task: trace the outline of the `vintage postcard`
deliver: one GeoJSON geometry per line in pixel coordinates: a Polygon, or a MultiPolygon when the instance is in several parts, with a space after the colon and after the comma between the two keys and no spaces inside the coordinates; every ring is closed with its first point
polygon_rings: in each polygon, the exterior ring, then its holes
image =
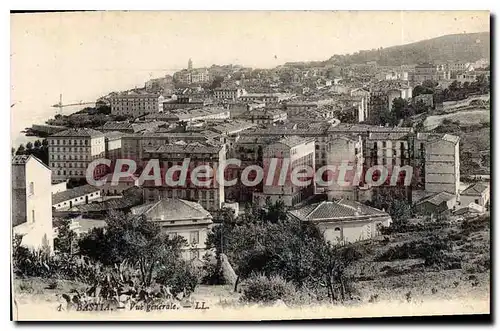
{"type": "Polygon", "coordinates": [[[403,316],[490,315],[490,134],[490,12],[484,11],[104,11],[92,12],[11,13],[11,227],[12,319],[18,321],[98,320],[221,321],[327,319],[403,316]]]}

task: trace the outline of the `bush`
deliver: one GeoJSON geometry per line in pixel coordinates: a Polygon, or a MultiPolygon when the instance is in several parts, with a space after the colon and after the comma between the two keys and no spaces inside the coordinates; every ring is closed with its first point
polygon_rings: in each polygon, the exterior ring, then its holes
{"type": "Polygon", "coordinates": [[[246,280],[243,292],[242,300],[246,302],[267,303],[272,303],[280,299],[286,302],[292,300],[296,292],[294,285],[286,281],[280,276],[273,276],[269,278],[264,275],[254,275],[246,280]]]}
{"type": "Polygon", "coordinates": [[[383,253],[376,257],[375,261],[391,261],[401,259],[414,259],[418,258],[427,259],[425,260],[434,258],[434,254],[441,251],[449,251],[451,247],[450,243],[446,240],[436,237],[431,237],[423,241],[414,241],[391,247],[383,253]]]}
{"type": "Polygon", "coordinates": [[[201,276],[199,270],[188,262],[181,260],[175,262],[175,264],[159,270],[157,275],[155,278],[157,283],[161,284],[170,288],[171,293],[175,296],[180,293],[184,293],[185,296],[189,296],[193,292],[200,281],[201,276]]]}

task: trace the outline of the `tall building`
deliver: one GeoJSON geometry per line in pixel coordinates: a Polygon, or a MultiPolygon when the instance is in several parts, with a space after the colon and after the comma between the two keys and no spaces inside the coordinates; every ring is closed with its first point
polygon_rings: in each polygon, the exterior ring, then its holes
{"type": "Polygon", "coordinates": [[[426,192],[435,193],[445,191],[457,195],[459,194],[460,180],[459,141],[460,137],[448,134],[418,133],[415,140],[415,160],[420,170],[421,175],[420,180],[423,184],[423,188],[426,192]]]}
{"type": "Polygon", "coordinates": [[[53,251],[52,203],[51,171],[42,161],[31,155],[17,155],[12,158],[11,164],[12,168],[11,186],[12,194],[12,225],[14,234],[23,236],[21,244],[32,249],[46,249],[53,251]]]}
{"type": "Polygon", "coordinates": [[[159,112],[159,105],[164,97],[158,94],[154,93],[143,93],[129,92],[112,96],[110,99],[111,114],[118,115],[136,117],[147,114],[151,113],[155,113],[159,112]]]}
{"type": "MultiPolygon", "coordinates": [[[[162,144],[157,147],[144,148],[143,157],[143,162],[153,159],[159,159],[162,177],[162,186],[155,185],[154,181],[145,181],[143,185],[144,191],[144,201],[153,202],[165,198],[177,198],[196,201],[204,208],[210,211],[217,210],[221,208],[224,201],[224,185],[215,178],[222,178],[223,174],[223,168],[226,158],[226,146],[197,142],[188,143],[182,142],[170,144],[162,144]],[[189,167],[185,170],[186,180],[184,184],[174,185],[167,185],[165,176],[170,176],[168,170],[177,165],[181,166],[186,159],[189,159],[189,167]],[[209,181],[206,185],[197,185],[191,181],[191,174],[193,169],[202,165],[210,167],[213,171],[212,175],[209,181]]],[[[171,174],[173,180],[180,179],[183,173],[177,170],[171,174]]]]}
{"type": "MultiPolygon", "coordinates": [[[[52,182],[55,183],[65,181],[71,178],[78,179],[82,179],[86,178],[87,167],[93,160],[105,157],[105,151],[106,147],[105,140],[105,135],[99,131],[88,128],[79,128],[75,129],[70,129],[54,134],[49,137],[49,164],[52,171],[52,182]]],[[[105,164],[95,168],[94,176],[99,177],[105,174],[107,171],[105,164]]]]}
{"type": "Polygon", "coordinates": [[[193,65],[191,57],[188,61],[188,70],[192,70],[193,69],[193,65]]]}
{"type": "Polygon", "coordinates": [[[254,193],[254,202],[263,205],[268,201],[274,203],[281,200],[287,206],[293,206],[313,195],[315,192],[316,183],[313,177],[310,178],[310,184],[302,186],[293,180],[293,170],[302,166],[315,170],[315,141],[311,138],[303,138],[296,136],[290,136],[281,139],[265,147],[263,151],[263,165],[264,175],[262,192],[254,193]],[[280,183],[280,176],[283,172],[286,176],[280,183]],[[276,159],[275,164],[272,159],[276,159]]]}

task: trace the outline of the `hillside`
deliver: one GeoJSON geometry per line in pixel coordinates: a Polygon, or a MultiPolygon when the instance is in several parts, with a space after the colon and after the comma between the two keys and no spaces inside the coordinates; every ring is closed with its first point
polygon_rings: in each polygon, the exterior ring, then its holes
{"type": "Polygon", "coordinates": [[[341,65],[354,64],[362,64],[371,61],[377,61],[378,65],[389,66],[395,66],[405,64],[414,64],[426,62],[437,62],[458,61],[469,62],[476,61],[481,58],[490,58],[490,36],[489,32],[476,33],[447,35],[435,38],[404,45],[395,46],[373,50],[360,51],[349,55],[335,55],[330,58],[328,62],[341,65]]]}

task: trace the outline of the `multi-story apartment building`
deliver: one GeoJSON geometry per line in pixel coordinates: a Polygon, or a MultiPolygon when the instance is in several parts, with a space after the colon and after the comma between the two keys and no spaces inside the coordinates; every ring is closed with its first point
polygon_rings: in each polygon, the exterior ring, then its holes
{"type": "MultiPolygon", "coordinates": [[[[252,201],[253,193],[256,192],[262,192],[262,182],[254,186],[249,186],[243,185],[240,179],[243,171],[246,167],[256,165],[262,167],[263,165],[263,151],[264,147],[280,139],[280,136],[251,136],[243,135],[238,138],[231,148],[228,149],[228,159],[236,159],[241,161],[241,165],[228,164],[225,171],[225,175],[228,181],[230,180],[237,179],[236,185],[230,186],[225,188],[226,200],[239,201],[252,201]]],[[[249,173],[249,178],[254,179],[253,173],[249,173]]]]}
{"type": "Polygon", "coordinates": [[[459,137],[448,134],[417,133],[415,140],[415,166],[419,168],[419,182],[423,184],[423,189],[425,192],[436,193],[445,191],[457,195],[459,194],[460,180],[459,137]]]}
{"type": "MultiPolygon", "coordinates": [[[[70,129],[54,134],[49,137],[49,164],[52,171],[52,182],[58,182],[65,181],[71,178],[78,179],[82,179],[86,178],[86,173],[89,163],[96,159],[104,158],[106,149],[105,138],[104,134],[96,130],[88,128],[80,128],[76,129],[70,129]]],[[[99,177],[105,174],[107,171],[105,164],[95,168],[94,176],[99,177]]]]}
{"type": "Polygon", "coordinates": [[[111,161],[110,169],[114,169],[114,166],[117,160],[121,158],[122,154],[121,143],[121,139],[124,133],[116,131],[113,131],[104,133],[105,139],[105,158],[111,161]]]}
{"type": "Polygon", "coordinates": [[[137,162],[141,161],[144,156],[144,149],[156,147],[182,141],[187,143],[196,142],[203,142],[207,141],[207,136],[199,132],[142,132],[144,133],[130,134],[122,136],[122,158],[133,160],[137,162]]]}
{"type": "Polygon", "coordinates": [[[198,108],[202,107],[206,105],[205,101],[201,100],[194,100],[190,97],[180,96],[175,99],[171,99],[163,102],[161,105],[161,111],[163,112],[167,112],[175,109],[192,108],[198,108]]]}
{"type": "Polygon", "coordinates": [[[436,65],[429,63],[423,63],[416,66],[415,67],[414,72],[412,76],[414,82],[419,83],[429,80],[431,81],[436,80],[438,71],[438,69],[436,65]]]}
{"type": "MultiPolygon", "coordinates": [[[[151,159],[158,159],[160,164],[162,176],[167,176],[169,169],[176,165],[182,165],[185,159],[189,159],[189,168],[185,170],[186,174],[186,178],[185,185],[180,185],[172,186],[167,184],[164,177],[161,186],[156,186],[154,181],[145,181],[143,185],[144,200],[150,202],[165,198],[177,198],[196,201],[207,210],[211,211],[220,209],[224,201],[224,185],[217,180],[216,177],[220,179],[223,174],[223,169],[226,159],[226,149],[224,144],[219,145],[207,143],[193,142],[191,143],[163,144],[157,147],[145,148],[143,156],[143,161],[147,161],[151,159]],[[192,170],[200,165],[209,166],[212,170],[212,175],[207,185],[197,185],[191,181],[191,174],[192,170]]],[[[182,174],[177,170],[173,175],[173,180],[178,179],[182,174]]]]}
{"type": "Polygon", "coordinates": [[[362,173],[363,166],[362,143],[360,135],[339,134],[329,136],[326,148],[326,165],[335,167],[335,174],[324,172],[322,177],[324,181],[331,181],[323,187],[317,184],[318,191],[325,192],[330,200],[335,199],[342,199],[353,200],[357,199],[357,191],[359,186],[355,181],[356,174],[362,173]],[[346,167],[345,173],[341,173],[341,167],[346,167]]]}
{"type": "Polygon", "coordinates": [[[387,181],[378,187],[382,189],[398,190],[405,193],[408,199],[416,200],[430,194],[446,191],[457,196],[459,192],[460,176],[459,145],[459,137],[447,134],[393,132],[389,133],[374,132],[369,134],[366,139],[364,151],[365,169],[373,166],[382,165],[387,171],[387,181]],[[411,174],[402,171],[396,174],[393,170],[401,168],[407,166],[411,166],[411,174]],[[403,187],[404,180],[407,175],[411,175],[411,181],[409,186],[403,187]],[[393,176],[397,176],[397,186],[390,185],[393,176]]]}
{"type": "Polygon", "coordinates": [[[199,68],[195,69],[184,69],[178,72],[174,73],[174,80],[177,84],[186,85],[194,84],[199,83],[206,83],[210,82],[211,77],[208,69],[204,68],[199,68]]]}
{"type": "Polygon", "coordinates": [[[219,100],[230,100],[235,101],[243,95],[246,94],[246,90],[239,88],[216,88],[214,91],[214,99],[219,100]]]}
{"type": "Polygon", "coordinates": [[[12,168],[11,186],[12,194],[12,219],[13,233],[22,236],[22,245],[35,250],[46,249],[53,252],[52,202],[51,171],[42,161],[31,155],[17,155],[12,158],[11,164],[12,168]]]}
{"type": "Polygon", "coordinates": [[[392,110],[393,101],[397,98],[401,98],[409,101],[412,97],[412,89],[410,86],[402,84],[391,85],[381,86],[374,87],[371,92],[369,109],[371,114],[376,114],[381,111],[392,110]]]}
{"type": "Polygon", "coordinates": [[[111,114],[118,115],[136,117],[150,113],[155,113],[159,111],[159,103],[163,97],[157,94],[147,93],[128,92],[124,93],[115,95],[110,98],[111,114]]]}
{"type": "Polygon", "coordinates": [[[314,174],[309,174],[309,184],[303,186],[294,181],[294,169],[303,166],[311,169],[315,169],[315,143],[313,138],[303,138],[296,136],[290,136],[281,139],[263,148],[263,165],[264,175],[262,192],[254,192],[254,202],[260,205],[264,204],[268,201],[274,203],[281,200],[287,206],[293,206],[313,195],[315,192],[316,183],[314,179],[314,174]],[[283,171],[286,175],[285,181],[280,182],[280,177],[283,171]],[[272,162],[275,158],[276,163],[272,162]]]}

